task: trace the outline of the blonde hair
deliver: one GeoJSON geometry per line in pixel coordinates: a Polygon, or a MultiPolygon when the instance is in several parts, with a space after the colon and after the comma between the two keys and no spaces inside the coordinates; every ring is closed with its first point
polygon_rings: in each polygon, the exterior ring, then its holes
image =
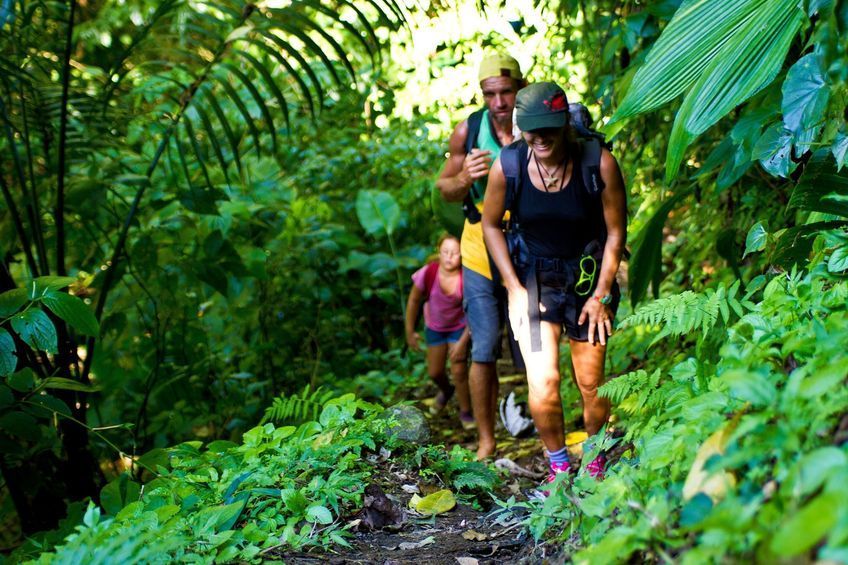
{"type": "Polygon", "coordinates": [[[434,252],[429,255],[426,260],[428,263],[439,260],[439,255],[442,244],[446,241],[450,239],[456,240],[459,245],[460,241],[459,237],[447,232],[443,232],[439,237],[436,244],[434,252]]]}

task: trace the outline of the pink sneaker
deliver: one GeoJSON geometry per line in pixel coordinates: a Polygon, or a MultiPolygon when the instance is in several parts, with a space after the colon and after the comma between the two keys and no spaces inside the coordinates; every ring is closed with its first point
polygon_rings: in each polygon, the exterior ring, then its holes
{"type": "Polygon", "coordinates": [[[604,454],[600,454],[586,466],[589,475],[599,481],[604,480],[604,474],[606,463],[606,459],[604,454]]]}
{"type": "Polygon", "coordinates": [[[563,463],[550,463],[550,469],[549,474],[546,480],[546,483],[551,483],[555,480],[557,475],[563,473],[570,473],[571,471],[570,463],[567,461],[563,463]]]}
{"type": "Polygon", "coordinates": [[[569,474],[573,473],[569,462],[563,463],[551,463],[549,474],[542,486],[532,491],[528,496],[535,499],[544,499],[550,496],[550,489],[544,488],[544,485],[550,484],[556,480],[557,475],[564,473],[569,474]]]}

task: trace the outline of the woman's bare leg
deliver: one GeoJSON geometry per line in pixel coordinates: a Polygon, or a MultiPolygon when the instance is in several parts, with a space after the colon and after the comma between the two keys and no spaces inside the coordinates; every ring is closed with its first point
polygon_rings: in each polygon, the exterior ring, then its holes
{"type": "Polygon", "coordinates": [[[610,413],[610,403],[608,399],[597,396],[597,390],[604,382],[605,355],[606,347],[597,343],[593,345],[586,342],[570,340],[571,353],[574,370],[574,379],[580,391],[583,404],[583,413],[585,429],[589,435],[594,435],[607,423],[610,413]]]}

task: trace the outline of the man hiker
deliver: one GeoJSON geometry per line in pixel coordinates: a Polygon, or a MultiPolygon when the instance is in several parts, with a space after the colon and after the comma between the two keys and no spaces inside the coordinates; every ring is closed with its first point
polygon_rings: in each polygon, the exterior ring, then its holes
{"type": "Polygon", "coordinates": [[[461,244],[464,296],[464,306],[472,340],[470,380],[472,407],[478,430],[477,459],[493,456],[495,449],[494,427],[497,410],[498,388],[496,360],[499,353],[505,316],[506,295],[498,274],[486,250],[480,220],[488,172],[503,147],[519,138],[512,119],[516,94],[525,84],[518,62],[507,54],[494,54],[482,59],[478,75],[485,106],[456,126],[449,140],[449,156],[436,183],[443,198],[449,202],[462,202],[466,218],[463,228],[461,244]]]}

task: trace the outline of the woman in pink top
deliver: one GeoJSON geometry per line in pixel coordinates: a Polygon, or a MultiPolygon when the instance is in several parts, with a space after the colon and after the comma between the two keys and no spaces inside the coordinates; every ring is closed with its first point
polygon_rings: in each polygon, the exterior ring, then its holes
{"type": "Polygon", "coordinates": [[[439,259],[419,269],[412,275],[413,285],[407,303],[405,325],[406,340],[411,350],[420,351],[420,335],[415,331],[422,305],[424,310],[428,373],[439,388],[432,410],[435,414],[443,409],[456,390],[462,425],[467,428],[473,427],[474,421],[471,411],[466,357],[469,334],[462,307],[462,279],[459,241],[454,236],[444,235],[438,243],[439,259]],[[447,379],[445,364],[449,358],[454,387],[447,379]]]}

